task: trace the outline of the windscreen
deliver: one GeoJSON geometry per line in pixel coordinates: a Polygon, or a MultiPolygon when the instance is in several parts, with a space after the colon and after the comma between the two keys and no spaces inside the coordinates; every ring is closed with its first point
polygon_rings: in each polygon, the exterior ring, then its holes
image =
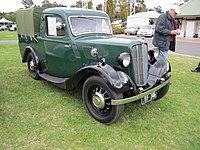
{"type": "Polygon", "coordinates": [[[74,16],[69,18],[70,22],[70,23],[72,34],[76,36],[81,34],[96,33],[102,33],[111,34],[112,32],[110,27],[110,23],[108,19],[106,18],[91,17],[85,16],[87,17],[79,16],[74,16]]]}

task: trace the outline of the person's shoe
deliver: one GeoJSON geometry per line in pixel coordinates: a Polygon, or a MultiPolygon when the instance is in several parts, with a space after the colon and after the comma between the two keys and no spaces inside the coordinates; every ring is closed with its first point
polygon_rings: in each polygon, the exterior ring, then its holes
{"type": "Polygon", "coordinates": [[[193,70],[190,71],[194,72],[200,72],[200,61],[198,67],[193,70]]]}

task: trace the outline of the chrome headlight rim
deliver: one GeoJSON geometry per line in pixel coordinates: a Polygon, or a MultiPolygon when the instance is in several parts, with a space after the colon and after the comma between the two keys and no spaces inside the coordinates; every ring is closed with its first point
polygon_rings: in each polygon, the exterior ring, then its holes
{"type": "Polygon", "coordinates": [[[124,52],[120,54],[118,58],[119,59],[117,59],[119,64],[124,67],[128,67],[129,66],[131,62],[131,58],[130,54],[126,53],[128,52],[124,52]]]}

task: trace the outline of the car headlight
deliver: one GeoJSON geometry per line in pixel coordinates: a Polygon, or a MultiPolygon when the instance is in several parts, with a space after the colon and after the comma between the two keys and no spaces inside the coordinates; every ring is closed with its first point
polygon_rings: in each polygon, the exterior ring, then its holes
{"type": "Polygon", "coordinates": [[[118,58],[119,59],[117,59],[119,64],[124,67],[128,67],[131,61],[131,58],[129,54],[125,52],[123,53],[121,53],[118,58]]]}

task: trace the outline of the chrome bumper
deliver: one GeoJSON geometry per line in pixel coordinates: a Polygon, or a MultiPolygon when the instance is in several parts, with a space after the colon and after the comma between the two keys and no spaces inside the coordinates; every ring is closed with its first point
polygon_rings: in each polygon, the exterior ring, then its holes
{"type": "Polygon", "coordinates": [[[170,78],[161,84],[145,92],[132,97],[127,98],[123,99],[115,100],[111,100],[111,105],[119,105],[129,103],[140,99],[145,97],[146,96],[155,92],[159,90],[169,83],[170,83],[171,79],[171,76],[170,78]]]}

